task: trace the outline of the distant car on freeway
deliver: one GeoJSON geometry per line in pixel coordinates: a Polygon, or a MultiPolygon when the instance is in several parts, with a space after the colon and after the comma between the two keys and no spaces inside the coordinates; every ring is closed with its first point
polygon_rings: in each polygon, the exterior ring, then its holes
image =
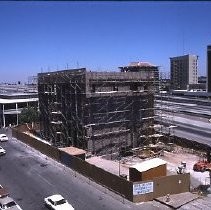
{"type": "Polygon", "coordinates": [[[1,142],[6,141],[8,141],[8,137],[4,134],[0,134],[0,140],[1,142]]]}
{"type": "Polygon", "coordinates": [[[0,198],[0,210],[22,210],[21,208],[11,197],[7,196],[6,197],[0,198]]]}
{"type": "Polygon", "coordinates": [[[51,209],[56,210],[74,210],[73,206],[70,204],[69,204],[67,200],[63,198],[63,196],[59,194],[57,194],[44,198],[45,205],[51,209]]]}
{"type": "Polygon", "coordinates": [[[4,149],[0,146],[0,155],[2,155],[6,154],[6,150],[4,149]]]}

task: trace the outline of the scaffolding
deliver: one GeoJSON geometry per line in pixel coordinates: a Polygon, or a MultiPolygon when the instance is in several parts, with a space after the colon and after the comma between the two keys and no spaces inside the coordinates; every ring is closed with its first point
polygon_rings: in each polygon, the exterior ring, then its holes
{"type": "Polygon", "coordinates": [[[174,105],[172,105],[170,98],[170,91],[163,91],[166,84],[165,84],[167,79],[169,79],[169,73],[164,72],[160,72],[160,91],[158,95],[157,94],[156,105],[155,104],[156,108],[155,114],[156,116],[156,122],[159,123],[156,130],[161,134],[164,134],[168,136],[168,142],[170,143],[172,142],[172,138],[170,137],[174,136],[174,128],[178,126],[175,126],[174,121],[175,112],[174,105]]]}
{"type": "Polygon", "coordinates": [[[142,135],[150,135],[154,134],[154,72],[149,71],[137,72],[92,72],[88,71],[84,68],[81,69],[67,70],[38,74],[38,87],[39,103],[41,115],[41,131],[46,140],[50,141],[55,147],[73,146],[85,149],[96,154],[104,154],[112,151],[117,151],[121,147],[136,147],[143,144],[142,135]]]}

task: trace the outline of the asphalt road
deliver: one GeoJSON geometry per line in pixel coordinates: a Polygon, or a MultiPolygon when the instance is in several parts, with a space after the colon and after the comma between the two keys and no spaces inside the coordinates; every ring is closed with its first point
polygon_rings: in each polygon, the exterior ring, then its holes
{"type": "MultiPolygon", "coordinates": [[[[200,143],[206,144],[210,146],[211,146],[211,128],[206,127],[205,125],[203,128],[203,124],[200,123],[202,122],[190,120],[192,119],[187,120],[187,118],[182,118],[180,117],[179,119],[172,121],[173,125],[177,127],[170,129],[171,136],[172,135],[174,135],[180,137],[196,141],[200,143]],[[198,125],[194,125],[194,123],[198,123],[198,125]]],[[[163,132],[168,133],[169,133],[169,131],[168,124],[162,123],[167,127],[163,128],[163,132]]],[[[207,123],[207,125],[209,125],[211,127],[211,125],[207,123]]]]}
{"type": "Polygon", "coordinates": [[[211,123],[208,121],[211,117],[211,107],[209,103],[197,104],[198,102],[195,100],[186,101],[184,102],[182,98],[173,97],[168,99],[169,101],[156,100],[156,113],[158,122],[168,127],[168,125],[173,125],[177,126],[169,131],[167,127],[165,132],[169,133],[169,132],[173,135],[196,141],[211,146],[211,123]]]}
{"type": "Polygon", "coordinates": [[[206,105],[199,105],[195,103],[191,102],[189,103],[169,101],[156,100],[156,102],[155,106],[158,110],[160,108],[161,110],[171,112],[180,113],[184,113],[199,116],[197,117],[211,118],[211,107],[210,105],[204,106],[206,105]]]}
{"type": "Polygon", "coordinates": [[[160,209],[168,209],[160,204],[153,201],[142,204],[135,204],[126,200],[110,191],[109,191],[93,182],[58,163],[19,141],[11,137],[8,142],[4,142],[0,143],[1,146],[6,149],[7,153],[6,155],[0,157],[0,184],[7,188],[11,195],[24,210],[42,210],[47,209],[44,205],[43,198],[56,193],[62,194],[73,206],[77,210],[106,210],[129,209],[147,209],[151,210],[160,209]]]}

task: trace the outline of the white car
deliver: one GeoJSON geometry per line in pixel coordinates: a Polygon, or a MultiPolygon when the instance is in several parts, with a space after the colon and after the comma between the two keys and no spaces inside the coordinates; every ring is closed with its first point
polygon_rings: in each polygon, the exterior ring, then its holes
{"type": "Polygon", "coordinates": [[[4,149],[0,146],[0,155],[2,155],[6,154],[6,150],[4,149]]]}
{"type": "Polygon", "coordinates": [[[44,198],[45,205],[51,209],[56,210],[74,210],[73,206],[70,204],[69,204],[67,200],[63,198],[63,196],[59,194],[57,194],[44,198]]]}
{"type": "Polygon", "coordinates": [[[4,134],[0,134],[0,140],[1,142],[6,141],[8,141],[8,137],[4,134]]]}
{"type": "Polygon", "coordinates": [[[7,196],[6,197],[0,198],[0,210],[8,210],[6,209],[11,210],[22,210],[20,207],[11,197],[7,196]]]}

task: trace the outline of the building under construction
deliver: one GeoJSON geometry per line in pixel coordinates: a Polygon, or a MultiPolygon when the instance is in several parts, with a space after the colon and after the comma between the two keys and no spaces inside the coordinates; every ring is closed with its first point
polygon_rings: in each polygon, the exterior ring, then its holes
{"type": "Polygon", "coordinates": [[[121,147],[128,147],[126,146],[136,147],[144,143],[143,136],[150,135],[154,132],[153,126],[154,122],[154,96],[153,92],[154,80],[154,71],[129,72],[94,72],[88,71],[84,68],[79,69],[67,70],[44,73],[38,73],[38,87],[39,103],[41,115],[41,132],[46,140],[55,146],[60,147],[69,146],[73,146],[85,149],[96,154],[104,154],[110,151],[117,151],[121,147]]]}
{"type": "Polygon", "coordinates": [[[122,73],[123,72],[151,72],[151,73],[153,76],[154,84],[153,89],[154,87],[154,92],[158,92],[159,90],[159,66],[154,65],[148,62],[132,62],[128,65],[129,66],[119,67],[122,73]]]}

